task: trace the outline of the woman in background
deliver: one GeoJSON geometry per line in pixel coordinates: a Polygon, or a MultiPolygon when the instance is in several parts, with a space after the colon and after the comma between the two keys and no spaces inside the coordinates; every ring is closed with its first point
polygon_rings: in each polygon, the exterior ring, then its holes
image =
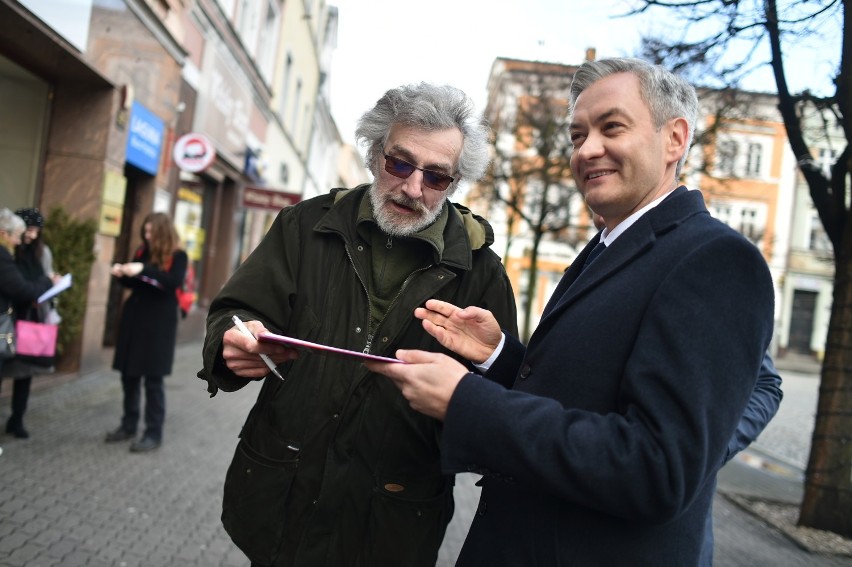
{"type": "Polygon", "coordinates": [[[106,442],[119,442],[135,438],[140,417],[141,385],[144,377],[145,403],[145,427],[142,437],[130,445],[130,452],[147,452],[158,448],[162,441],[165,406],[164,376],[171,374],[174,357],[178,317],[176,290],[182,284],[187,267],[187,255],[180,247],[179,237],[169,217],[163,213],[151,213],[144,220],[141,231],[143,242],[134,255],[133,262],[112,265],[111,274],[133,291],[124,304],[119,327],[113,363],[113,368],[121,373],[123,392],[123,416],[119,427],[106,435],[106,442]]]}
{"type": "MultiPolygon", "coordinates": [[[[43,275],[31,281],[24,277],[13,255],[15,249],[21,242],[21,238],[26,228],[25,221],[7,208],[1,208],[0,213],[0,312],[7,312],[15,304],[33,304],[41,294],[49,289],[54,283],[48,276],[43,275]]],[[[0,359],[0,376],[3,371],[3,361],[0,359]]],[[[7,422],[7,430],[11,429],[7,422]]]]}
{"type": "MultiPolygon", "coordinates": [[[[51,279],[55,279],[51,251],[42,238],[42,230],[44,226],[44,218],[37,208],[16,209],[15,214],[23,220],[26,226],[21,238],[21,243],[15,248],[15,261],[21,273],[26,280],[36,282],[46,276],[51,279]]],[[[37,374],[53,372],[53,366],[39,366],[16,357],[8,362],[0,374],[5,378],[13,378],[13,389],[11,401],[12,413],[6,424],[6,432],[18,438],[29,438],[29,433],[23,425],[24,414],[27,408],[33,375],[37,374]]],[[[14,302],[15,319],[42,322],[46,322],[52,307],[51,302],[36,304],[31,300],[14,302]]]]}

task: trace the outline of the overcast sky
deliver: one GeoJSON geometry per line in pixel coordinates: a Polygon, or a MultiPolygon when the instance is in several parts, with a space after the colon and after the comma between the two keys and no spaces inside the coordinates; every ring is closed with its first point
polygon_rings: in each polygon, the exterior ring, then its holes
{"type": "Polygon", "coordinates": [[[619,0],[435,0],[417,2],[399,0],[331,0],[339,9],[338,46],[334,53],[331,80],[332,111],[344,140],[352,142],[356,120],[387,90],[403,84],[425,81],[450,84],[468,92],[484,110],[487,77],[496,57],[507,57],[577,64],[581,63],[587,47],[596,47],[598,57],[630,54],[638,43],[634,22],[613,20],[607,16],[624,3],[619,0]]]}
{"type": "MultiPolygon", "coordinates": [[[[627,11],[629,3],[624,0],[434,0],[414,2],[403,0],[329,0],[339,11],[338,45],[334,53],[330,82],[332,112],[344,141],[354,143],[355,123],[362,113],[369,109],[386,90],[404,84],[425,81],[450,84],[465,90],[484,110],[487,79],[495,58],[504,57],[574,64],[582,63],[587,48],[595,47],[598,57],[632,55],[638,49],[640,34],[667,31],[658,14],[653,18],[613,18],[627,11]]],[[[774,84],[767,74],[764,88],[746,86],[751,89],[774,91],[774,84]]],[[[811,58],[807,74],[814,72],[811,58]]],[[[788,64],[787,73],[797,75],[788,64]]],[[[791,79],[791,88],[796,89],[795,80],[791,79]]]]}

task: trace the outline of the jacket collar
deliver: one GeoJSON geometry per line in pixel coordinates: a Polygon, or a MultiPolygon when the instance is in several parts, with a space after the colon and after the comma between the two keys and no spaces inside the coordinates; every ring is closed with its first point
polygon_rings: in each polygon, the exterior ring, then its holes
{"type": "MultiPolygon", "coordinates": [[[[443,249],[430,239],[425,239],[435,247],[436,262],[469,271],[472,266],[472,250],[488,247],[493,241],[493,231],[485,219],[474,214],[468,209],[460,205],[446,201],[446,223],[441,236],[443,249]]],[[[362,201],[366,196],[371,184],[363,184],[352,189],[340,189],[332,190],[333,200],[329,201],[328,211],[319,221],[313,229],[320,232],[333,232],[341,235],[347,244],[362,240],[357,230],[357,221],[362,201]]]]}
{"type": "Polygon", "coordinates": [[[674,229],[696,214],[707,213],[707,209],[700,191],[680,186],[658,205],[641,217],[602,254],[579,278],[585,259],[600,240],[600,232],[591,240],[564,274],[543,312],[542,321],[587,291],[595,288],[597,284],[636,258],[654,245],[658,237],[674,229]]]}

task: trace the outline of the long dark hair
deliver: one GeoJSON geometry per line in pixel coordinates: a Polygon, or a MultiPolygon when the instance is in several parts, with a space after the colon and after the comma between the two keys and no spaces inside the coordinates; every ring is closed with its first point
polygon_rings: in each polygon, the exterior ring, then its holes
{"type": "Polygon", "coordinates": [[[33,258],[40,263],[42,259],[44,251],[43,231],[44,229],[44,218],[38,208],[23,208],[15,211],[16,215],[24,220],[26,227],[25,231],[31,227],[35,227],[39,229],[37,237],[29,243],[24,242],[24,235],[22,233],[21,244],[16,247],[15,255],[17,259],[33,258]]]}
{"type": "Polygon", "coordinates": [[[140,232],[145,246],[149,251],[151,263],[161,268],[165,269],[171,262],[171,258],[174,252],[180,248],[180,238],[169,216],[164,213],[156,212],[147,215],[141,227],[140,232]],[[150,242],[145,242],[145,225],[151,223],[151,233],[150,242]]]}

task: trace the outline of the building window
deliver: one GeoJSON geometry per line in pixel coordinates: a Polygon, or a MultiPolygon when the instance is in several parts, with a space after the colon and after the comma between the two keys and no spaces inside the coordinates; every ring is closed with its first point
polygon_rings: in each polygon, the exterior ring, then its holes
{"type": "Polygon", "coordinates": [[[714,202],[716,203],[711,203],[710,209],[713,217],[730,226],[731,225],[732,209],[730,205],[723,203],[714,202]]]}
{"type": "Polygon", "coordinates": [[[815,211],[811,216],[810,228],[808,238],[807,248],[812,251],[819,252],[832,252],[832,246],[818,214],[815,211]]]}
{"type": "Polygon", "coordinates": [[[760,177],[761,175],[762,160],[763,148],[761,144],[752,142],[748,144],[747,150],[746,175],[752,177],[760,177]]]}
{"type": "Polygon", "coordinates": [[[761,237],[757,221],[758,213],[756,209],[748,207],[744,207],[741,211],[739,227],[738,229],[740,233],[752,242],[758,242],[761,237]]]}
{"type": "Polygon", "coordinates": [[[721,140],[717,145],[717,170],[722,174],[730,176],[734,175],[738,150],[737,143],[732,140],[721,140]]]}
{"type": "Polygon", "coordinates": [[[523,269],[520,274],[520,279],[518,289],[518,308],[517,312],[520,314],[525,312],[530,304],[529,289],[529,270],[523,269]]]}
{"type": "Polygon", "coordinates": [[[238,31],[244,46],[246,46],[249,53],[257,44],[260,19],[259,8],[259,4],[252,0],[244,0],[240,3],[238,31]]]}
{"type": "Polygon", "coordinates": [[[282,121],[284,120],[289,96],[289,87],[292,75],[293,61],[292,53],[288,52],[285,59],[282,79],[280,96],[279,100],[278,113],[282,121]]]}
{"type": "Polygon", "coordinates": [[[257,59],[258,67],[264,77],[268,82],[272,79],[275,53],[278,42],[278,38],[280,26],[280,18],[278,6],[274,1],[268,0],[266,4],[266,9],[262,24],[262,30],[259,36],[257,59]]]}
{"type": "Polygon", "coordinates": [[[302,83],[301,79],[297,79],[296,84],[290,124],[290,132],[293,137],[297,131],[298,122],[300,106],[300,102],[302,87],[302,83]]]}

